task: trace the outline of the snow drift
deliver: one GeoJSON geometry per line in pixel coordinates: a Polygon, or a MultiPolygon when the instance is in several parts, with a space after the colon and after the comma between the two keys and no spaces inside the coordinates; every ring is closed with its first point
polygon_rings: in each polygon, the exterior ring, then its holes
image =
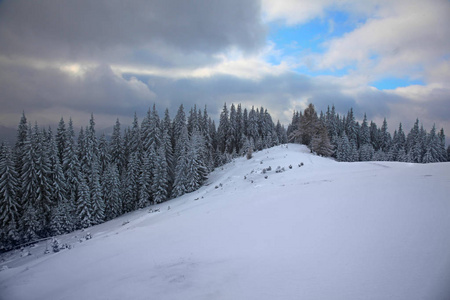
{"type": "Polygon", "coordinates": [[[72,248],[44,255],[45,248],[52,249],[49,241],[1,255],[0,299],[450,299],[450,163],[418,164],[379,162],[341,163],[309,154],[305,147],[297,145],[276,147],[256,153],[252,159],[239,158],[210,174],[207,184],[197,191],[148,209],[138,211],[86,230],[58,237],[59,242],[72,248]],[[85,240],[88,232],[93,238],[85,240]]]}

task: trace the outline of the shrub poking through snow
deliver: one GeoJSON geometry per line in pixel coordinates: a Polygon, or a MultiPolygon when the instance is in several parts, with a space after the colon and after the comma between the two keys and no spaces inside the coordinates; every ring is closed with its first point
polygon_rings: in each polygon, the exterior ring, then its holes
{"type": "Polygon", "coordinates": [[[275,172],[277,173],[281,173],[285,171],[285,168],[283,167],[278,166],[275,172]]]}
{"type": "Polygon", "coordinates": [[[59,241],[55,238],[53,238],[52,241],[51,246],[54,253],[56,253],[60,251],[60,245],[59,241]]]}
{"type": "Polygon", "coordinates": [[[252,148],[249,148],[247,152],[246,157],[248,160],[252,158],[253,151],[252,148]]]}

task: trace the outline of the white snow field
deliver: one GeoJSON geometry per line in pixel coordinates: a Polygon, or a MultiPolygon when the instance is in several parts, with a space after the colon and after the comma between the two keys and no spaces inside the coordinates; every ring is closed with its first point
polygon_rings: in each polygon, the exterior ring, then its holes
{"type": "Polygon", "coordinates": [[[437,299],[450,299],[450,163],[417,164],[381,162],[342,163],[312,155],[304,146],[288,144],[255,153],[253,159],[239,158],[212,173],[206,186],[195,192],[159,205],[160,212],[137,211],[98,226],[59,237],[60,241],[74,246],[56,253],[43,254],[48,242],[3,254],[0,275],[0,299],[215,299],[437,299]],[[93,239],[78,242],[89,231],[93,239]],[[282,173],[274,172],[278,166],[286,168],[282,173]],[[270,166],[272,170],[262,174],[262,169],[270,166]],[[31,255],[21,257],[27,250],[31,255]]]}

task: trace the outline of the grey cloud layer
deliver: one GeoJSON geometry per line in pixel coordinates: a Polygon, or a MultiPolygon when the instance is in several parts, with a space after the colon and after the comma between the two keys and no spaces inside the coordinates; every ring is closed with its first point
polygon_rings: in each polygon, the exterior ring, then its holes
{"type": "MultiPolygon", "coordinates": [[[[45,0],[39,1],[7,0],[0,3],[0,124],[15,127],[24,108],[30,121],[42,123],[40,118],[45,115],[56,123],[62,113],[65,117],[95,114],[105,121],[100,127],[113,125],[115,117],[130,118],[136,110],[142,116],[154,102],[161,110],[168,106],[173,114],[182,102],[187,107],[196,104],[201,107],[206,104],[211,115],[216,117],[224,102],[267,107],[275,117],[287,124],[294,109],[302,109],[305,102],[313,102],[320,111],[333,104],[343,114],[352,106],[360,119],[365,111],[369,119],[381,119],[387,116],[393,129],[401,119],[412,124],[416,117],[428,122],[424,124],[428,129],[432,121],[450,131],[448,97],[450,93],[447,88],[436,88],[426,95],[426,101],[414,102],[406,93],[400,94],[363,87],[351,93],[342,81],[311,77],[288,71],[275,74],[268,72],[259,74],[252,79],[229,75],[213,75],[202,78],[164,77],[171,70],[182,69],[188,71],[222,62],[216,55],[235,49],[248,55],[259,52],[265,45],[266,29],[261,19],[260,1],[224,0],[187,1],[183,0],[122,1],[114,0],[45,0]],[[158,67],[167,71],[164,76],[142,76],[134,74],[118,74],[112,71],[112,67],[123,64],[145,68],[158,67]],[[77,62],[87,68],[82,75],[72,75],[58,68],[62,64],[77,62]]],[[[347,51],[338,51],[338,56],[355,52],[353,46],[347,51]]],[[[441,79],[440,73],[448,74],[445,64],[436,74],[441,79]]],[[[251,63],[242,67],[252,72],[251,63]]]]}
{"type": "Polygon", "coordinates": [[[242,1],[238,0],[216,1],[155,0],[149,1],[118,1],[100,0],[96,1],[80,0],[76,1],[60,0],[27,1],[23,0],[7,0],[0,3],[0,53],[7,55],[20,55],[38,58],[79,60],[86,59],[96,59],[137,60],[146,59],[156,63],[168,50],[196,55],[200,53],[211,54],[219,52],[230,47],[237,47],[245,51],[252,51],[263,45],[265,40],[265,29],[260,19],[260,5],[258,1],[242,1]],[[156,49],[168,48],[160,53],[156,49]],[[145,51],[154,49],[153,54],[145,51]]]}

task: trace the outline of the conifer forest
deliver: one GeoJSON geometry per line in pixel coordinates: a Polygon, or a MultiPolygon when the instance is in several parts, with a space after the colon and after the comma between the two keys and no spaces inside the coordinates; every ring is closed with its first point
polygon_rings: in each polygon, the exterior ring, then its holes
{"type": "Polygon", "coordinates": [[[302,112],[294,112],[291,122],[286,129],[279,121],[275,124],[269,112],[262,107],[249,109],[233,104],[229,107],[225,103],[217,127],[205,108],[201,110],[194,106],[187,113],[181,104],[173,120],[166,109],[163,118],[159,116],[155,106],[151,107],[141,122],[135,113],[133,124],[125,129],[117,119],[111,136],[100,135],[96,132],[94,115],[87,126],[77,129],[70,118],[67,123],[62,117],[55,131],[29,123],[24,112],[18,126],[17,137],[14,146],[2,143],[0,151],[0,251],[6,251],[27,243],[102,223],[123,214],[171,199],[196,190],[205,182],[210,172],[238,156],[246,155],[250,158],[253,151],[259,151],[273,146],[290,142],[306,144],[312,152],[322,156],[334,157],[338,161],[396,161],[418,163],[427,163],[448,161],[450,147],[445,149],[445,137],[443,129],[437,131],[434,125],[428,133],[417,119],[407,135],[400,124],[391,137],[386,119],[381,126],[367,120],[365,114],[361,123],[357,122],[351,108],[343,117],[336,113],[334,105],[325,112],[317,113],[312,103],[302,112]]]}

